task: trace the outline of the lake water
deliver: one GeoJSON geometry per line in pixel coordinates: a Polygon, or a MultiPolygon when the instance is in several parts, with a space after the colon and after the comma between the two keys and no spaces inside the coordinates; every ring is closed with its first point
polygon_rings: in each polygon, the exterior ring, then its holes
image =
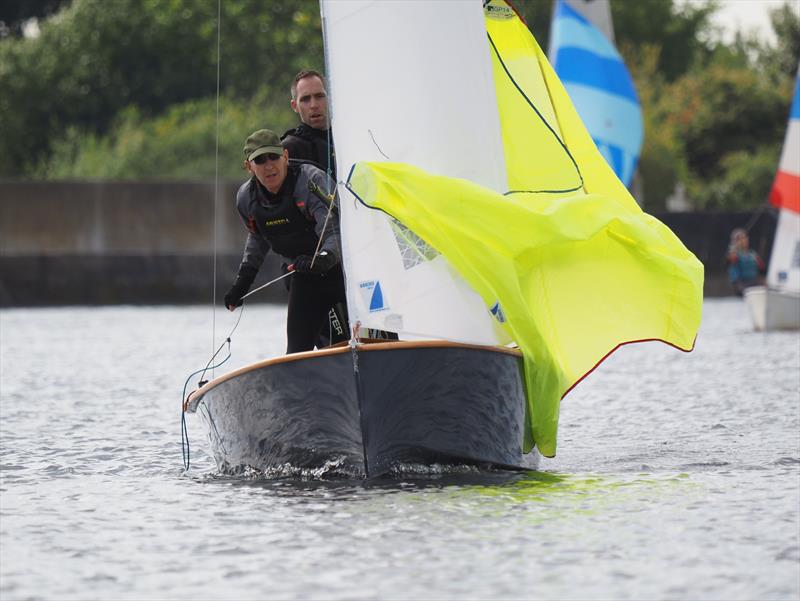
{"type": "MultiPolygon", "coordinates": [[[[542,461],[539,472],[514,474],[459,470],[375,481],[241,480],[216,477],[198,417],[188,416],[193,466],[183,473],[180,435],[180,396],[187,376],[204,365],[213,349],[212,324],[219,342],[233,326],[236,316],[206,307],[125,307],[3,310],[0,319],[0,599],[32,599],[798,599],[800,595],[800,336],[796,333],[754,333],[739,299],[706,300],[702,327],[694,352],[686,354],[656,342],[622,348],[563,401],[558,458],[542,461]]],[[[248,306],[233,339],[233,357],[221,372],[284,351],[283,307],[248,306]]]]}

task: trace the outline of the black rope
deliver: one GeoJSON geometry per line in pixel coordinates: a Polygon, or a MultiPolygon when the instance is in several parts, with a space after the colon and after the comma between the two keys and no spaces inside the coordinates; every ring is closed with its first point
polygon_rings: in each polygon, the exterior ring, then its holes
{"type": "Polygon", "coordinates": [[[382,150],[375,139],[375,138],[371,129],[368,129],[368,132],[371,138],[373,143],[382,156],[384,156],[387,160],[391,161],[390,157],[387,156],[382,150]]]}

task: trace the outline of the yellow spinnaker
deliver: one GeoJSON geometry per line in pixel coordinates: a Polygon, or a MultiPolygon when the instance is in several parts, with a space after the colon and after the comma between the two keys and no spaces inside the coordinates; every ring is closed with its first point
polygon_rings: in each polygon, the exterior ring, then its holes
{"type": "Polygon", "coordinates": [[[527,397],[526,453],[534,444],[544,456],[555,456],[560,399],[614,349],[631,341],[660,340],[687,351],[692,349],[701,318],[703,266],[665,225],[642,211],[596,149],[564,89],[530,32],[502,0],[492,0],[486,13],[510,194],[503,195],[465,180],[431,175],[411,165],[396,163],[358,163],[349,178],[351,189],[366,205],[386,211],[439,251],[484,300],[488,310],[499,303],[507,330],[523,352],[527,397]]]}
{"type": "Polygon", "coordinates": [[[662,340],[684,350],[691,350],[701,318],[703,266],[664,224],[635,207],[629,207],[602,195],[577,195],[554,203],[543,195],[505,196],[465,180],[431,175],[416,167],[397,163],[358,163],[350,176],[351,189],[365,204],[388,212],[439,251],[482,298],[489,308],[499,301],[509,331],[524,355],[529,422],[526,434],[526,452],[532,440],[544,456],[555,455],[560,397],[620,344],[643,340],[662,340]]]}

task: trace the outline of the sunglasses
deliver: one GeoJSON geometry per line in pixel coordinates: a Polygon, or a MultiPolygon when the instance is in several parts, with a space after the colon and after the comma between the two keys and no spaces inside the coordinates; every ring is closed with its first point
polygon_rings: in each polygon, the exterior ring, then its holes
{"type": "Polygon", "coordinates": [[[261,155],[260,155],[253,159],[252,162],[259,165],[266,163],[268,161],[276,161],[280,159],[283,155],[272,153],[266,153],[261,155]]]}

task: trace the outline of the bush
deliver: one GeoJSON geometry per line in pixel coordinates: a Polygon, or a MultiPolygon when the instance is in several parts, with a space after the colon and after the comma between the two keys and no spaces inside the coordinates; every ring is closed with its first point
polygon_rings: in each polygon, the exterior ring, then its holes
{"type": "MultiPolygon", "coordinates": [[[[152,118],[147,117],[134,107],[129,107],[115,120],[108,134],[101,136],[74,128],[68,129],[64,138],[53,141],[52,152],[42,159],[36,169],[37,175],[44,179],[110,179],[125,180],[148,179],[206,179],[215,177],[217,120],[215,99],[189,101],[172,107],[162,115],[152,118]]],[[[219,119],[219,177],[242,178],[243,140],[254,130],[268,127],[280,134],[297,121],[286,101],[269,103],[263,93],[249,102],[220,98],[219,119]]]]}

